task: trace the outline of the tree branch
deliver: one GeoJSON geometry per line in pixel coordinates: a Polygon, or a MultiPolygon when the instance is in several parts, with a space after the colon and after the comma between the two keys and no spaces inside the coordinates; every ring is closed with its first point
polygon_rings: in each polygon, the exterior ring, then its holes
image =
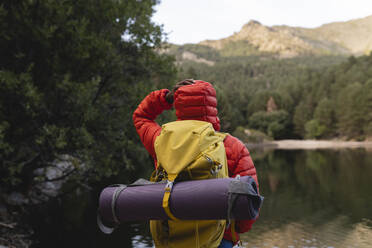
{"type": "Polygon", "coordinates": [[[103,80],[101,82],[94,98],[92,101],[92,104],[95,104],[101,94],[103,89],[107,83],[111,78],[111,74],[110,76],[108,76],[103,80]]]}
{"type": "Polygon", "coordinates": [[[76,172],[77,169],[76,168],[70,171],[65,174],[62,175],[62,176],[50,179],[47,179],[42,182],[49,182],[58,181],[66,178],[75,172],[76,172]]]}
{"type": "Polygon", "coordinates": [[[8,224],[1,222],[0,221],[0,226],[5,227],[10,229],[14,229],[15,225],[17,224],[15,223],[8,224]]]}

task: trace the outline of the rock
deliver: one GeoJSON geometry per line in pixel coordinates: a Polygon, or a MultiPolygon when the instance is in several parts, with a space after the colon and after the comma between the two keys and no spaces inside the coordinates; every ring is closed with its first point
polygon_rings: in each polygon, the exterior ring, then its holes
{"type": "Polygon", "coordinates": [[[5,219],[7,217],[8,213],[8,211],[5,205],[1,203],[0,204],[0,217],[1,219],[5,219]]]}
{"type": "Polygon", "coordinates": [[[186,51],[182,53],[182,59],[185,60],[190,60],[198,63],[202,63],[206,64],[210,66],[212,66],[216,63],[214,61],[210,61],[203,58],[198,57],[196,54],[186,51]]]}
{"type": "Polygon", "coordinates": [[[29,202],[29,199],[24,195],[21,193],[17,192],[13,192],[8,196],[7,196],[5,200],[7,204],[17,206],[19,206],[30,203],[29,202]]]}
{"type": "MultiPolygon", "coordinates": [[[[60,155],[59,157],[60,159],[55,161],[49,166],[44,168],[40,168],[34,171],[34,175],[40,177],[40,183],[35,186],[36,190],[30,191],[30,198],[32,199],[32,203],[46,202],[49,198],[58,196],[60,193],[63,185],[69,177],[71,172],[75,170],[74,161],[76,164],[76,159],[69,155],[60,155]]],[[[80,170],[85,168],[85,164],[78,164],[80,170]]]]}

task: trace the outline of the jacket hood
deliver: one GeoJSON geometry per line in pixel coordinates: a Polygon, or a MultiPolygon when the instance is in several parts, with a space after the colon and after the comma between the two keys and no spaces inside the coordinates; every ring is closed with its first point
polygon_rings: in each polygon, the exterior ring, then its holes
{"type": "Polygon", "coordinates": [[[176,111],[177,120],[198,120],[205,121],[211,123],[216,131],[220,131],[220,121],[218,117],[217,103],[216,92],[214,88],[210,83],[199,80],[194,80],[195,83],[191,85],[186,85],[181,87],[175,92],[174,97],[174,107],[176,111]]]}

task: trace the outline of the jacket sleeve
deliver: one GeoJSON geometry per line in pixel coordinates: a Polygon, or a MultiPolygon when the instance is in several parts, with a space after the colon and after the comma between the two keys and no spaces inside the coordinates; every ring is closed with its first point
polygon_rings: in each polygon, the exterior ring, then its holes
{"type": "MultiPolygon", "coordinates": [[[[225,145],[227,156],[229,168],[229,177],[236,177],[237,175],[244,176],[251,176],[256,182],[258,188],[258,181],[255,167],[249,152],[245,145],[241,141],[235,137],[228,135],[225,140],[225,145]]],[[[256,220],[242,220],[236,222],[237,232],[242,233],[246,232],[250,230],[252,225],[256,220]]]]}
{"type": "Polygon", "coordinates": [[[258,186],[257,176],[255,167],[249,152],[245,145],[237,138],[233,136],[229,135],[225,139],[224,143],[228,162],[229,174],[230,177],[234,177],[238,175],[243,176],[251,176],[256,182],[258,186]]]}
{"type": "Polygon", "coordinates": [[[162,113],[165,110],[171,109],[172,105],[166,101],[165,96],[170,90],[165,89],[153,91],[143,99],[136,109],[133,114],[133,119],[134,125],[141,140],[144,146],[152,157],[155,159],[156,157],[154,147],[154,142],[157,136],[160,134],[161,128],[155,121],[156,117],[162,113]]]}
{"type": "Polygon", "coordinates": [[[235,167],[232,172],[233,176],[234,177],[239,174],[241,176],[251,176],[256,182],[258,187],[258,181],[255,167],[249,152],[245,145],[239,140],[237,140],[237,145],[239,153],[238,154],[238,158],[237,163],[235,167]]]}

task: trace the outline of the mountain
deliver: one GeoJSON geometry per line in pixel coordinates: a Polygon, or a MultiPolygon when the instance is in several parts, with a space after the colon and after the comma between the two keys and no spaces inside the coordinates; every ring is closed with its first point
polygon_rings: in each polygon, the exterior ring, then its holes
{"type": "MultiPolygon", "coordinates": [[[[372,49],[372,15],[367,17],[343,22],[337,22],[326,24],[316,28],[307,28],[284,26],[266,26],[257,21],[252,20],[243,26],[241,30],[226,38],[218,40],[206,40],[197,44],[181,46],[183,51],[193,52],[197,46],[203,46],[213,49],[205,54],[202,52],[196,55],[201,55],[206,59],[210,59],[211,54],[216,53],[223,57],[257,55],[274,55],[281,58],[287,58],[306,55],[353,55],[357,56],[369,53],[372,49]],[[191,50],[186,48],[192,46],[191,50]]],[[[204,50],[207,51],[207,48],[197,48],[198,51],[204,50]]],[[[191,55],[188,54],[187,59],[191,55]]],[[[182,54],[181,57],[186,57],[182,54]]]]}
{"type": "Polygon", "coordinates": [[[187,44],[180,46],[170,44],[166,49],[161,51],[175,55],[177,67],[177,80],[188,78],[200,79],[213,83],[216,89],[222,130],[225,130],[237,136],[244,135],[244,130],[249,129],[258,130],[275,139],[299,138],[372,140],[372,53],[367,56],[358,56],[368,53],[372,50],[372,16],[344,22],[326,24],[313,29],[300,27],[278,26],[268,27],[256,21],[249,21],[239,32],[220,40],[209,40],[194,44],[187,44]]]}

